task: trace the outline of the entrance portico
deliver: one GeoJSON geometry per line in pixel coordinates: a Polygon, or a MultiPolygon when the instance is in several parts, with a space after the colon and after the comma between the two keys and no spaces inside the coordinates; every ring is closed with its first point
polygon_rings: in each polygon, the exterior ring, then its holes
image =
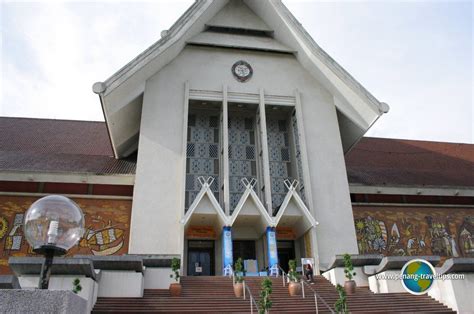
{"type": "Polygon", "coordinates": [[[276,259],[282,268],[287,269],[287,264],[290,259],[306,257],[300,248],[299,243],[304,242],[302,236],[317,224],[311,215],[296,191],[298,185],[297,181],[284,181],[288,191],[276,216],[272,217],[263,206],[255,191],[257,180],[243,178],[241,183],[245,189],[231,216],[226,215],[220,206],[211,188],[214,181],[213,177],[206,178],[199,176],[198,180],[201,185],[201,189],[181,221],[184,226],[184,248],[185,272],[189,275],[202,275],[225,274],[231,272],[234,262],[239,258],[248,261],[253,261],[254,269],[247,272],[257,274],[261,271],[269,271],[276,259]],[[275,226],[285,231],[284,241],[279,240],[279,233],[275,226]],[[278,242],[282,245],[282,256],[278,255],[278,242]],[[297,254],[294,247],[298,247],[297,254]]]}

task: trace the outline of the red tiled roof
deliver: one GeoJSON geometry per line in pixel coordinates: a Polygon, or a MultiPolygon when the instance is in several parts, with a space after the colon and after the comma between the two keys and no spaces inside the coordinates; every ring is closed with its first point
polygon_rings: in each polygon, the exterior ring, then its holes
{"type": "MultiPolygon", "coordinates": [[[[136,156],[123,160],[114,160],[105,124],[100,122],[14,118],[0,117],[0,170],[51,172],[69,172],[107,174],[134,174],[136,166],[136,156]]],[[[398,186],[441,186],[474,187],[474,145],[436,142],[375,138],[363,138],[346,156],[348,179],[351,184],[398,186]]]]}
{"type": "Polygon", "coordinates": [[[363,138],[346,156],[346,163],[349,181],[351,183],[367,185],[396,186],[400,185],[421,186],[443,186],[474,187],[474,144],[464,144],[437,142],[392,139],[376,138],[363,138]]]}
{"type": "Polygon", "coordinates": [[[65,154],[90,155],[113,156],[112,148],[108,136],[105,122],[63,120],[41,119],[19,118],[0,117],[0,149],[3,151],[16,151],[40,153],[65,154]]]}
{"type": "Polygon", "coordinates": [[[135,174],[136,162],[136,157],[119,160],[114,159],[105,123],[103,122],[62,120],[17,118],[0,117],[0,171],[62,172],[106,174],[135,174]]]}

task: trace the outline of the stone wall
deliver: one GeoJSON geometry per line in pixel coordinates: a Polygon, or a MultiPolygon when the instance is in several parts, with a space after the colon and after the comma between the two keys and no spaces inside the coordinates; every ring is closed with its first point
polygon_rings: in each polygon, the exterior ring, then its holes
{"type": "Polygon", "coordinates": [[[353,209],[359,252],[360,254],[373,253],[380,253],[386,255],[436,255],[449,257],[454,256],[474,257],[474,208],[462,207],[390,206],[354,205],[353,209]]]}
{"type": "MultiPolygon", "coordinates": [[[[106,255],[119,255],[126,254],[128,251],[130,220],[132,200],[93,199],[75,198],[73,199],[81,208],[85,216],[85,221],[86,231],[79,243],[68,252],[68,256],[79,254],[87,254],[103,256],[106,255]]],[[[39,198],[34,197],[12,196],[0,196],[0,274],[5,274],[10,273],[8,266],[8,258],[11,256],[35,256],[24,236],[23,229],[23,224],[24,214],[31,204],[39,198]]]]}

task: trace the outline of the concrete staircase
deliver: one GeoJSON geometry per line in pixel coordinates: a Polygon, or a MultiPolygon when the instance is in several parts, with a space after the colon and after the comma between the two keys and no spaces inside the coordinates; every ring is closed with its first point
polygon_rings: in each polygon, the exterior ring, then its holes
{"type": "MultiPolygon", "coordinates": [[[[249,299],[245,300],[236,298],[233,293],[232,282],[230,278],[222,277],[182,277],[181,281],[183,288],[182,295],[178,297],[170,297],[168,290],[145,290],[144,298],[99,298],[92,313],[143,313],[147,312],[188,313],[196,312],[207,313],[250,313],[249,299]]],[[[355,295],[348,296],[348,305],[350,312],[369,313],[455,313],[450,309],[426,295],[422,296],[416,296],[406,293],[382,294],[374,294],[366,288],[358,288],[355,295]]],[[[287,286],[283,287],[282,278],[272,278],[273,286],[272,300],[273,302],[272,313],[290,312],[299,313],[315,313],[315,304],[313,292],[306,287],[306,299],[301,296],[289,297],[287,286]]],[[[337,293],[333,285],[322,276],[315,276],[315,284],[311,286],[327,303],[332,309],[338,297],[337,293]]],[[[246,282],[254,297],[258,300],[260,292],[261,277],[247,277],[246,282]]],[[[329,313],[328,309],[319,300],[319,313],[329,313]]]]}

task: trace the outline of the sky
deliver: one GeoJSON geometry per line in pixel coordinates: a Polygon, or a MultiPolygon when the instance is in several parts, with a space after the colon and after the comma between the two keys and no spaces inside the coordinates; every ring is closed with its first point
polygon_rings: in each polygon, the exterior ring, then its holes
{"type": "MultiPolygon", "coordinates": [[[[388,103],[392,109],[368,131],[367,136],[467,143],[474,143],[473,76],[473,18],[474,6],[472,1],[318,1],[282,0],[321,47],[341,65],[380,101],[388,103]]],[[[98,96],[92,93],[92,83],[106,79],[159,39],[161,31],[169,28],[194,1],[189,0],[125,2],[109,1],[81,2],[47,1],[25,2],[0,0],[1,55],[0,72],[0,116],[104,121],[98,96]]]]}

